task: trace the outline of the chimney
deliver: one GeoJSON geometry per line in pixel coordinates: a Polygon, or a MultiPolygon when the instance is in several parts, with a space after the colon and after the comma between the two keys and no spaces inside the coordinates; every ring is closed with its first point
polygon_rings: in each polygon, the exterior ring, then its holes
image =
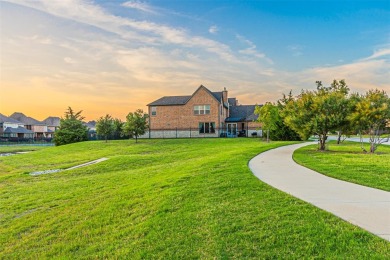
{"type": "Polygon", "coordinates": [[[224,89],[222,93],[223,95],[222,94],[223,98],[223,102],[226,103],[228,102],[228,90],[227,92],[226,87],[224,87],[224,89]]]}

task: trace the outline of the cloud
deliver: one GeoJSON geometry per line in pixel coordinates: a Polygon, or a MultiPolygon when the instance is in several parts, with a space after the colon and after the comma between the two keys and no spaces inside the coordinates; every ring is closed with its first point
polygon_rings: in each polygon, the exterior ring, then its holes
{"type": "Polygon", "coordinates": [[[292,56],[297,57],[302,56],[303,54],[303,46],[299,45],[291,45],[287,46],[287,49],[291,52],[292,56]]]}
{"type": "Polygon", "coordinates": [[[383,47],[375,50],[374,53],[370,56],[361,60],[369,60],[373,59],[382,58],[390,56],[390,44],[389,46],[383,47]]]}
{"type": "Polygon", "coordinates": [[[71,64],[75,64],[76,63],[73,59],[69,57],[65,57],[64,60],[65,63],[71,64]]]}
{"type": "MultiPolygon", "coordinates": [[[[100,108],[94,112],[98,116],[116,109],[117,115],[138,108],[142,108],[148,103],[164,95],[188,95],[202,83],[214,91],[222,90],[226,85],[230,96],[237,97],[242,104],[262,103],[276,100],[292,89],[294,94],[298,94],[301,89],[315,88],[315,80],[321,80],[326,84],[335,79],[345,79],[353,90],[362,91],[371,87],[389,89],[390,68],[388,59],[389,47],[385,45],[375,49],[371,55],[347,64],[338,63],[333,66],[323,66],[291,72],[278,69],[266,54],[258,50],[255,43],[240,35],[233,35],[235,42],[230,45],[204,36],[196,35],[188,29],[155,22],[117,16],[91,1],[15,1],[15,14],[1,10],[2,20],[2,61],[10,66],[2,68],[2,86],[33,86],[35,92],[41,93],[40,85],[57,97],[64,97],[68,99],[96,101],[96,106],[104,107],[105,112],[100,108]],[[109,96],[113,103],[100,100],[105,96],[109,96]],[[20,5],[30,8],[17,9],[20,5]],[[73,97],[74,93],[80,93],[77,98],[73,97]],[[120,110],[115,104],[121,104],[120,110]]],[[[289,49],[292,53],[302,52],[303,46],[290,44],[289,49]]],[[[218,27],[210,26],[209,32],[218,33],[218,27]]],[[[83,107],[88,114],[92,114],[91,108],[83,107]]],[[[62,111],[65,101],[58,102],[62,111]]],[[[150,5],[150,10],[161,10],[150,5]]],[[[136,0],[129,3],[144,4],[136,0]]]]}
{"type": "Polygon", "coordinates": [[[12,2],[48,13],[55,16],[64,18],[81,23],[94,26],[110,33],[116,34],[127,41],[137,42],[141,45],[146,44],[173,44],[185,47],[201,48],[218,55],[222,58],[231,58],[231,49],[226,45],[203,37],[190,35],[186,30],[163,25],[148,21],[139,21],[131,19],[112,15],[99,6],[92,3],[79,0],[58,1],[44,0],[36,1],[32,2],[24,0],[10,0],[12,2]]]}
{"type": "Polygon", "coordinates": [[[240,35],[236,35],[236,38],[242,43],[250,47],[240,50],[239,49],[239,53],[255,57],[259,59],[262,59],[266,61],[270,64],[273,64],[273,61],[267,57],[266,56],[264,53],[260,53],[255,49],[257,48],[255,44],[251,41],[240,35]]]}
{"type": "Polygon", "coordinates": [[[214,25],[210,27],[208,31],[210,32],[208,33],[215,34],[219,31],[219,30],[217,26],[214,25]]]}
{"type": "Polygon", "coordinates": [[[124,3],[123,2],[122,6],[134,9],[148,13],[154,14],[158,14],[157,13],[153,8],[153,7],[148,4],[144,2],[138,1],[128,1],[124,3]]]}

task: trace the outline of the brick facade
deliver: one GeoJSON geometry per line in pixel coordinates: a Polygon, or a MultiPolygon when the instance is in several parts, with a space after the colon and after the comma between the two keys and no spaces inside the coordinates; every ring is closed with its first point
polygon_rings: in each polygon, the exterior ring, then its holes
{"type": "Polygon", "coordinates": [[[168,138],[201,137],[237,136],[239,131],[245,130],[245,136],[250,136],[251,133],[259,131],[260,124],[254,121],[254,111],[255,105],[239,105],[235,98],[229,99],[227,89],[220,92],[212,92],[202,85],[190,96],[173,96],[163,97],[149,104],[148,103],[149,123],[149,131],[142,137],[147,138],[168,138]],[[194,114],[194,106],[203,106],[205,105],[210,106],[210,114],[194,114]],[[199,123],[213,123],[214,131],[202,131],[199,123]],[[231,132],[232,126],[235,130],[231,132]]]}
{"type": "Polygon", "coordinates": [[[161,130],[166,129],[176,129],[174,128],[183,129],[198,129],[199,125],[199,122],[214,122],[217,129],[218,128],[222,127],[227,114],[227,110],[208,90],[201,86],[188,101],[185,105],[178,105],[156,106],[156,115],[152,115],[151,106],[149,106],[149,113],[150,117],[149,121],[150,129],[153,130],[157,129],[161,130]],[[206,115],[194,115],[194,105],[210,105],[210,114],[206,115]],[[221,113],[221,108],[222,110],[222,116],[221,113]]]}

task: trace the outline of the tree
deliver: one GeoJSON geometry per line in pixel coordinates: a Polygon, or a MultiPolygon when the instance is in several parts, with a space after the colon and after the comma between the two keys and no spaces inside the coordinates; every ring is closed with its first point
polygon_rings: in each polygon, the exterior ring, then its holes
{"type": "Polygon", "coordinates": [[[113,120],[113,128],[114,126],[113,137],[115,139],[119,139],[124,136],[122,132],[122,127],[123,129],[124,122],[121,121],[121,119],[116,118],[114,119],[113,120]]]}
{"type": "Polygon", "coordinates": [[[106,143],[109,136],[111,136],[114,132],[114,121],[110,114],[108,114],[107,113],[105,117],[101,117],[97,120],[96,125],[96,130],[98,135],[104,136],[105,140],[106,143]]]}
{"type": "Polygon", "coordinates": [[[82,111],[75,113],[70,106],[65,113],[65,117],[60,119],[60,124],[59,128],[55,131],[54,136],[54,142],[56,146],[79,142],[88,140],[88,127],[83,124],[82,120],[85,118],[81,116],[82,111]]]}
{"type": "Polygon", "coordinates": [[[148,127],[148,115],[144,113],[142,109],[137,109],[134,113],[130,112],[126,117],[126,121],[124,124],[122,129],[124,134],[128,134],[130,138],[135,137],[137,143],[138,136],[145,134],[146,131],[148,127]]]}
{"type": "Polygon", "coordinates": [[[281,112],[287,103],[292,99],[291,93],[287,96],[283,95],[283,98],[277,101],[277,104],[272,103],[268,102],[261,107],[257,106],[255,110],[255,114],[259,115],[257,121],[261,123],[263,129],[267,130],[267,140],[268,136],[273,140],[301,140],[298,134],[285,124],[281,112]]]}
{"type": "Polygon", "coordinates": [[[334,80],[330,87],[324,87],[321,81],[317,81],[317,91],[302,91],[298,97],[288,102],[282,112],[285,124],[298,133],[304,141],[312,135],[317,135],[319,138],[319,150],[325,150],[325,146],[329,131],[338,131],[347,119],[348,113],[348,96],[349,89],[344,80],[338,81],[334,80]]]}
{"type": "Polygon", "coordinates": [[[351,122],[359,127],[359,132],[361,143],[362,150],[366,152],[363,142],[363,134],[368,134],[369,136],[370,150],[369,148],[370,153],[374,153],[379,145],[384,142],[388,141],[390,137],[390,132],[387,137],[381,137],[381,130],[384,130],[388,125],[390,121],[390,99],[385,91],[381,91],[377,89],[375,90],[369,90],[365,95],[361,96],[355,96],[355,103],[353,112],[350,114],[349,118],[351,122]]]}

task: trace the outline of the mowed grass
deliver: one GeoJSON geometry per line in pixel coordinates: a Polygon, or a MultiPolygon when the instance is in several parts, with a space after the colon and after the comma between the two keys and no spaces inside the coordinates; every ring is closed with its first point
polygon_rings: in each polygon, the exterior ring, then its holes
{"type": "Polygon", "coordinates": [[[334,142],[331,142],[329,146],[329,151],[321,152],[317,150],[317,145],[314,145],[303,147],[295,151],[293,157],[296,162],[304,166],[331,177],[362,185],[380,189],[387,191],[390,191],[390,146],[384,145],[379,146],[375,154],[363,153],[360,147],[360,143],[352,142],[344,142],[338,145],[334,142]]]}
{"type": "Polygon", "coordinates": [[[285,142],[264,143],[256,139],[230,139],[141,140],[137,145],[133,141],[87,142],[57,147],[52,147],[26,154],[0,158],[0,258],[27,259],[56,258],[72,259],[87,258],[154,259],[202,259],[337,258],[367,258],[385,259],[390,257],[390,243],[371,234],[311,205],[294,198],[263,183],[253,176],[247,165],[249,160],[258,153],[289,143],[285,142]],[[46,175],[28,176],[28,172],[68,167],[107,156],[107,161],[83,168],[46,175]]]}

